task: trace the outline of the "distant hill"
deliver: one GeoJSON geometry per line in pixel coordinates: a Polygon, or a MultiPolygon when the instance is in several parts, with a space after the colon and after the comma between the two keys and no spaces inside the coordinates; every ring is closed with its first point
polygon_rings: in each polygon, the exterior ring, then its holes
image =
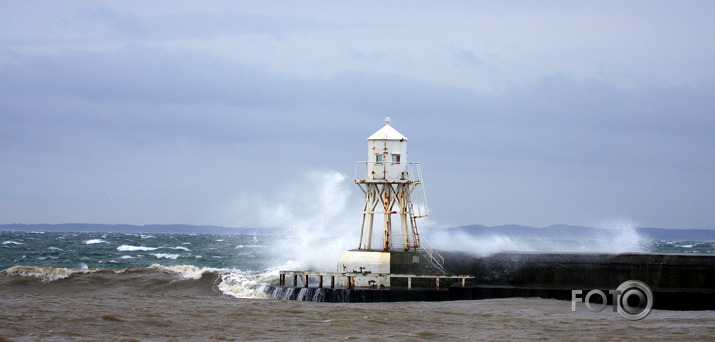
{"type": "MultiPolygon", "coordinates": [[[[0,225],[0,231],[33,231],[104,232],[143,233],[224,234],[255,234],[266,235],[283,233],[287,229],[277,228],[231,228],[227,227],[177,224],[159,225],[94,224],[71,223],[67,224],[6,224],[0,225]]],[[[447,230],[459,231],[474,235],[506,235],[512,237],[574,239],[612,234],[611,230],[599,228],[564,225],[554,225],[546,227],[535,227],[515,225],[496,226],[471,225],[452,228],[447,230]]],[[[699,241],[715,241],[715,230],[693,229],[671,229],[645,227],[636,228],[636,232],[644,238],[654,240],[699,241]]]]}
{"type": "MultiPolygon", "coordinates": [[[[613,230],[599,228],[563,225],[554,225],[546,227],[534,227],[515,225],[494,226],[492,227],[480,225],[471,225],[467,226],[462,226],[450,229],[467,233],[474,235],[506,235],[514,237],[577,239],[585,237],[612,234],[613,230]]],[[[660,228],[644,227],[635,229],[638,235],[646,239],[655,240],[698,241],[715,241],[715,230],[695,229],[668,229],[660,228]]]]}
{"type": "Polygon", "coordinates": [[[204,226],[179,224],[155,225],[138,225],[116,224],[96,224],[71,223],[67,224],[6,224],[0,225],[0,230],[11,231],[32,231],[55,232],[61,231],[66,232],[111,232],[134,233],[158,233],[209,234],[259,234],[263,235],[280,233],[285,229],[273,228],[234,228],[214,226],[204,226]]]}

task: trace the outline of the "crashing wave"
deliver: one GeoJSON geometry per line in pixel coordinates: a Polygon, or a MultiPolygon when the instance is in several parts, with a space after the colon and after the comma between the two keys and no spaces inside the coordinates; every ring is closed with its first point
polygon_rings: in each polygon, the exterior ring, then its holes
{"type": "Polygon", "coordinates": [[[185,279],[200,279],[206,274],[217,272],[217,273],[226,272],[226,270],[219,269],[213,268],[201,268],[194,266],[190,265],[186,265],[164,266],[158,264],[154,264],[149,267],[149,269],[156,270],[162,272],[178,275],[185,279]]]}
{"type": "Polygon", "coordinates": [[[100,272],[102,270],[96,269],[85,269],[63,268],[40,267],[22,266],[14,266],[2,271],[11,276],[15,276],[34,277],[39,279],[43,282],[49,282],[67,278],[74,274],[84,274],[100,272]]]}

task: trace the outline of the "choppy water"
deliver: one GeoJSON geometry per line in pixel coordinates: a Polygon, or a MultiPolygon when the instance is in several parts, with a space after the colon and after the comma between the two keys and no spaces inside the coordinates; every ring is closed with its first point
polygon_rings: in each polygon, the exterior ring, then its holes
{"type": "Polygon", "coordinates": [[[0,232],[0,269],[17,265],[51,267],[80,268],[103,268],[114,269],[147,267],[153,264],[159,264],[167,266],[182,265],[217,268],[237,268],[245,270],[261,270],[269,267],[273,259],[267,248],[277,239],[273,236],[256,235],[174,234],[90,233],[60,232],[7,232],[0,232]]]}
{"type": "MultiPolygon", "coordinates": [[[[286,261],[276,250],[276,243],[286,238],[282,236],[225,234],[162,234],[55,232],[42,232],[0,231],[0,270],[18,265],[43,267],[119,269],[130,268],[142,268],[157,264],[165,266],[188,265],[204,268],[238,269],[246,271],[260,271],[284,265],[286,261]]],[[[639,241],[638,251],[650,253],[686,253],[715,254],[715,241],[655,241],[639,241]]],[[[550,240],[529,240],[530,251],[538,250],[547,251],[585,251],[584,247],[592,243],[588,241],[550,240]]]]}
{"type": "MultiPolygon", "coordinates": [[[[261,290],[262,286],[277,283],[278,271],[292,265],[276,250],[282,237],[257,235],[80,233],[0,232],[0,340],[58,340],[327,340],[346,339],[369,340],[509,340],[513,339],[580,340],[644,339],[649,340],[710,340],[715,332],[715,314],[710,311],[692,312],[654,311],[643,321],[631,322],[608,310],[596,314],[586,310],[570,311],[570,302],[539,299],[508,299],[455,302],[344,304],[307,303],[269,299],[261,290]]],[[[662,253],[714,253],[714,242],[648,241],[641,248],[647,252],[662,253]]]]}

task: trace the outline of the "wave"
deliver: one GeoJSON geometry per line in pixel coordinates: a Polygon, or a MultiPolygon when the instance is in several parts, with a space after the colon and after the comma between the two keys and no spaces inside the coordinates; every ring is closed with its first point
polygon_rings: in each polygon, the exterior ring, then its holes
{"type": "Polygon", "coordinates": [[[122,245],[117,248],[118,251],[153,251],[157,249],[158,248],[152,247],[139,246],[127,245],[122,245]]]}
{"type": "Polygon", "coordinates": [[[74,274],[83,274],[99,272],[101,270],[95,269],[83,269],[61,268],[40,267],[24,266],[14,266],[2,271],[7,276],[32,277],[39,279],[42,282],[49,282],[61,279],[65,279],[74,274]]]}
{"type": "Polygon", "coordinates": [[[108,241],[101,239],[91,239],[83,242],[85,244],[95,244],[104,243],[108,243],[108,241]]]}
{"type": "Polygon", "coordinates": [[[14,244],[15,245],[20,245],[24,244],[23,242],[19,242],[11,240],[7,240],[2,243],[4,245],[14,244]]]}
{"type": "Polygon", "coordinates": [[[237,270],[223,275],[221,279],[222,280],[218,287],[222,293],[239,298],[259,298],[266,299],[271,298],[266,292],[267,287],[271,285],[277,285],[279,277],[279,268],[274,268],[259,272],[245,272],[237,270]]]}
{"type": "Polygon", "coordinates": [[[118,293],[131,293],[138,296],[152,294],[158,294],[169,291],[183,293],[187,295],[212,296],[230,296],[238,298],[270,298],[266,292],[267,287],[278,283],[278,268],[255,272],[232,269],[225,269],[202,267],[187,265],[166,266],[155,264],[147,268],[115,269],[92,269],[16,266],[0,271],[0,287],[6,293],[26,294],[35,293],[64,295],[69,293],[101,295],[110,295],[118,293]]]}
{"type": "Polygon", "coordinates": [[[154,253],[150,255],[152,255],[156,257],[157,258],[163,258],[175,260],[176,259],[181,255],[177,254],[161,253],[154,253]]]}

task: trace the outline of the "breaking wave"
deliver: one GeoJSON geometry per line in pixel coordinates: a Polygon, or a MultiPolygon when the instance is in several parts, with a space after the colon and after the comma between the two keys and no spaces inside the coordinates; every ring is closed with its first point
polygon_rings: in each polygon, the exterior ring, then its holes
{"type": "Polygon", "coordinates": [[[83,274],[99,272],[100,270],[61,268],[40,267],[24,266],[15,266],[2,271],[6,276],[25,277],[30,277],[39,279],[42,282],[49,282],[67,278],[74,274],[83,274]]]}
{"type": "Polygon", "coordinates": [[[4,291],[12,293],[32,293],[39,291],[46,293],[62,293],[66,292],[110,295],[119,292],[130,292],[136,295],[158,294],[166,291],[181,291],[191,295],[222,295],[240,298],[256,298],[265,299],[270,298],[265,292],[267,287],[278,283],[278,268],[256,272],[244,271],[236,269],[223,269],[186,265],[166,266],[155,264],[145,268],[117,269],[118,270],[16,266],[0,271],[0,286],[4,291]]]}

